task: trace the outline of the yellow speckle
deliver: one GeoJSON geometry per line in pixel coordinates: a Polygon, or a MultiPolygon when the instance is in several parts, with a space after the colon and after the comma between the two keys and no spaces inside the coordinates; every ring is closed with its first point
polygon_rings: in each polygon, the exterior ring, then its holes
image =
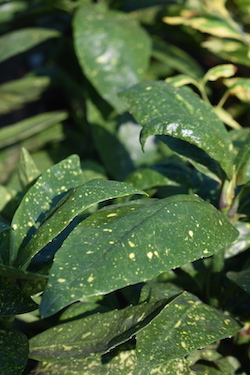
{"type": "Polygon", "coordinates": [[[153,254],[152,252],[148,252],[147,255],[147,256],[150,260],[151,258],[152,260],[153,254]]]}
{"type": "Polygon", "coordinates": [[[189,230],[189,232],[188,232],[190,237],[192,238],[194,234],[193,231],[189,230]]]}
{"type": "Polygon", "coordinates": [[[203,254],[208,254],[209,252],[206,248],[203,252],[203,254]]]}
{"type": "Polygon", "coordinates": [[[219,220],[219,224],[222,225],[223,225],[221,221],[222,220],[219,220]]]}
{"type": "Polygon", "coordinates": [[[199,227],[201,225],[198,223],[197,222],[196,227],[199,227]]]}
{"type": "Polygon", "coordinates": [[[58,281],[60,283],[64,283],[66,280],[67,279],[59,278],[58,281]]]}
{"type": "Polygon", "coordinates": [[[129,256],[130,259],[134,259],[135,258],[135,254],[134,253],[130,253],[129,256]]]}
{"type": "Polygon", "coordinates": [[[153,88],[149,86],[147,88],[146,86],[146,90],[151,90],[153,88]]]}
{"type": "Polygon", "coordinates": [[[185,350],[186,348],[186,343],[182,341],[181,344],[181,345],[185,350]]]}
{"type": "Polygon", "coordinates": [[[108,217],[112,217],[117,216],[117,213],[111,213],[106,216],[108,217]]]}
{"type": "Polygon", "coordinates": [[[114,244],[116,242],[112,241],[109,241],[109,244],[114,244]]]}
{"type": "Polygon", "coordinates": [[[175,324],[174,328],[178,328],[181,324],[181,320],[180,320],[175,324]]]}
{"type": "Polygon", "coordinates": [[[74,348],[72,346],[62,345],[63,349],[66,351],[72,350],[74,348]]]}
{"type": "Polygon", "coordinates": [[[103,229],[104,232],[112,232],[112,229],[104,228],[106,229],[103,229]]]}
{"type": "Polygon", "coordinates": [[[94,279],[94,277],[92,275],[90,276],[89,277],[87,280],[90,284],[94,279]]]}
{"type": "Polygon", "coordinates": [[[133,242],[129,241],[128,242],[129,246],[131,247],[135,247],[135,244],[133,242]]]}
{"type": "Polygon", "coordinates": [[[154,251],[154,255],[158,257],[159,257],[159,255],[158,251],[154,251]]]}
{"type": "Polygon", "coordinates": [[[29,227],[32,227],[33,225],[33,223],[29,221],[28,224],[29,227]]]}

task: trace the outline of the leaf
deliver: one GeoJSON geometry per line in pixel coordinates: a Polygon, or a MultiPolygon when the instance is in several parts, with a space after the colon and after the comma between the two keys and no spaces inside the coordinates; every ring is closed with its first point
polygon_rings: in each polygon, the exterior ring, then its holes
{"type": "Polygon", "coordinates": [[[12,375],[20,375],[22,374],[27,362],[29,349],[28,340],[22,332],[18,331],[7,331],[0,329],[0,351],[1,355],[0,368],[0,374],[5,375],[5,374],[12,375]]]}
{"type": "Polygon", "coordinates": [[[31,156],[28,151],[24,148],[23,148],[21,152],[19,165],[18,172],[19,179],[23,188],[27,187],[40,175],[40,171],[37,168],[31,156]]]}
{"type": "Polygon", "coordinates": [[[67,195],[62,198],[63,203],[59,201],[53,212],[50,215],[40,227],[34,235],[28,244],[18,255],[16,262],[18,266],[26,267],[32,257],[42,249],[46,245],[50,243],[56,236],[62,232],[73,219],[90,207],[96,204],[113,198],[136,194],[145,194],[144,192],[132,187],[125,183],[100,179],[98,180],[93,180],[70,191],[67,195]]]}
{"type": "Polygon", "coordinates": [[[58,37],[62,34],[56,30],[35,27],[31,28],[20,29],[16,30],[1,36],[0,39],[0,62],[1,62],[17,54],[24,52],[50,38],[58,37]]]}
{"type": "Polygon", "coordinates": [[[4,264],[0,264],[0,275],[5,277],[7,278],[20,279],[24,280],[29,279],[35,280],[44,279],[48,278],[48,276],[43,274],[38,273],[34,273],[27,271],[21,270],[21,269],[10,266],[4,264]]]}
{"type": "Polygon", "coordinates": [[[225,258],[229,258],[234,256],[246,250],[250,247],[250,224],[249,222],[237,221],[235,225],[236,228],[239,232],[239,236],[237,240],[237,241],[227,248],[225,254],[225,258]]]}
{"type": "Polygon", "coordinates": [[[47,330],[36,336],[30,340],[30,357],[39,360],[48,361],[61,360],[65,362],[84,358],[96,353],[104,353],[109,351],[113,348],[131,338],[136,332],[144,327],[163,307],[167,302],[167,300],[155,301],[157,302],[143,304],[136,306],[130,306],[120,310],[116,310],[101,314],[98,313],[87,317],[62,324],[47,330]]]}
{"type": "Polygon", "coordinates": [[[250,179],[250,146],[249,148],[250,140],[250,128],[243,128],[243,129],[232,131],[229,134],[233,143],[234,149],[235,154],[236,152],[234,163],[236,167],[236,181],[237,185],[242,185],[247,183],[250,179]]]}
{"type": "Polygon", "coordinates": [[[18,314],[22,314],[31,311],[35,310],[38,306],[32,299],[21,291],[16,285],[11,282],[4,279],[4,278],[0,277],[0,316],[3,317],[12,316],[18,314]]]}
{"type": "Polygon", "coordinates": [[[218,65],[208,70],[203,78],[203,81],[215,81],[221,78],[231,77],[232,76],[236,74],[237,68],[235,65],[229,64],[221,64],[223,65],[218,65]]]}
{"type": "Polygon", "coordinates": [[[197,97],[191,90],[182,87],[177,88],[166,82],[158,82],[144,83],[136,85],[122,92],[121,96],[124,100],[128,109],[139,123],[144,126],[141,133],[141,142],[143,147],[148,137],[152,135],[161,135],[164,142],[166,142],[171,149],[189,159],[204,166],[216,174],[219,178],[223,179],[223,173],[221,167],[230,179],[233,172],[233,163],[231,153],[232,149],[232,145],[227,132],[223,124],[215,114],[210,106],[197,97]]]}
{"type": "Polygon", "coordinates": [[[197,86],[198,82],[193,78],[187,75],[181,74],[177,75],[174,75],[176,76],[166,78],[166,82],[171,84],[176,87],[184,86],[185,85],[192,84],[195,86],[197,86]]]}
{"type": "Polygon", "coordinates": [[[8,251],[9,251],[8,247],[9,243],[9,232],[11,228],[10,226],[2,222],[0,222],[0,263],[3,263],[8,262],[8,258],[9,254],[8,251]]]}
{"type": "Polygon", "coordinates": [[[139,375],[147,375],[150,369],[164,364],[171,360],[185,357],[189,353],[194,350],[208,345],[218,340],[232,336],[240,330],[239,324],[229,317],[203,303],[196,297],[186,292],[185,292],[167,305],[161,311],[143,330],[137,333],[136,338],[136,349],[138,361],[135,373],[139,375]]]}
{"type": "Polygon", "coordinates": [[[221,121],[225,124],[229,126],[234,129],[240,130],[241,129],[241,125],[237,122],[229,112],[222,107],[221,107],[215,106],[217,107],[213,107],[215,112],[221,121]]]}
{"type": "Polygon", "coordinates": [[[5,83],[0,86],[0,113],[4,114],[17,109],[21,108],[25,104],[37,100],[41,95],[43,91],[47,88],[50,83],[49,77],[26,76],[26,77],[16,80],[5,83]]]}
{"type": "Polygon", "coordinates": [[[246,268],[239,272],[235,272],[231,271],[227,272],[227,277],[235,283],[240,287],[246,292],[249,294],[250,294],[250,267],[246,268]]]}
{"type": "Polygon", "coordinates": [[[115,206],[98,211],[83,221],[72,231],[56,254],[52,266],[48,284],[45,290],[40,308],[41,314],[45,317],[53,314],[72,302],[91,295],[104,294],[122,287],[150,279],[158,274],[199,258],[210,256],[217,250],[234,241],[238,235],[237,230],[211,205],[206,203],[196,196],[178,195],[169,198],[160,200],[150,199],[132,202],[128,204],[115,206]]]}
{"type": "Polygon", "coordinates": [[[21,141],[25,140],[30,137],[41,132],[58,123],[66,119],[68,114],[64,111],[55,111],[51,112],[39,114],[27,119],[21,121],[15,124],[0,129],[0,148],[6,147],[21,141]]]}
{"type": "Polygon", "coordinates": [[[81,66],[87,77],[102,97],[113,107],[119,112],[123,111],[123,104],[117,95],[118,91],[139,82],[143,76],[148,66],[150,51],[150,39],[142,28],[128,15],[121,12],[110,10],[105,10],[98,3],[98,6],[93,5],[89,6],[87,5],[80,7],[76,13],[73,25],[74,33],[75,50],[81,66]]]}
{"type": "Polygon", "coordinates": [[[82,183],[82,173],[78,156],[72,154],[72,156],[53,166],[40,176],[36,182],[25,195],[15,213],[11,224],[13,229],[11,233],[10,254],[10,264],[13,265],[16,259],[20,247],[25,245],[23,241],[27,242],[29,240],[45,218],[45,214],[49,212],[66,192],[82,183]]]}
{"type": "Polygon", "coordinates": [[[212,14],[208,14],[204,15],[198,15],[186,17],[164,17],[162,21],[172,25],[181,24],[191,27],[202,32],[222,38],[229,38],[239,40],[241,41],[245,39],[242,34],[235,24],[230,23],[228,19],[225,18],[218,15],[212,14]]]}
{"type": "Polygon", "coordinates": [[[237,78],[239,77],[235,78],[226,79],[222,82],[228,87],[229,94],[234,95],[239,99],[244,102],[249,103],[250,101],[250,78],[237,78]]]}

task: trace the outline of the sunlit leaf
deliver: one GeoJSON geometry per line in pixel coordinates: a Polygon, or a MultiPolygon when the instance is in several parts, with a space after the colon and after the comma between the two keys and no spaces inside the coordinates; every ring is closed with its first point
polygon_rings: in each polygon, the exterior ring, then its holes
{"type": "Polygon", "coordinates": [[[223,81],[224,83],[228,88],[229,93],[238,97],[241,101],[249,103],[250,101],[250,78],[229,78],[231,79],[226,79],[223,81]]]}
{"type": "Polygon", "coordinates": [[[222,65],[218,65],[208,70],[205,75],[203,79],[205,81],[215,81],[219,79],[220,78],[224,78],[233,76],[236,73],[237,69],[235,65],[229,64],[224,64],[222,65]]]}

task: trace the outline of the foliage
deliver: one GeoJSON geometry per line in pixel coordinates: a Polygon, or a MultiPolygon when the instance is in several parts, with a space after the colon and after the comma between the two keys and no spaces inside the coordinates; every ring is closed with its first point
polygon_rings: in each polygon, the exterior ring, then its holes
{"type": "Polygon", "coordinates": [[[80,374],[183,374],[246,374],[249,366],[250,259],[249,255],[250,233],[250,147],[249,116],[250,86],[248,77],[250,37],[248,26],[250,12],[248,1],[146,1],[36,0],[0,1],[0,110],[2,126],[0,130],[1,211],[0,234],[0,349],[1,353],[0,374],[80,374]]]}

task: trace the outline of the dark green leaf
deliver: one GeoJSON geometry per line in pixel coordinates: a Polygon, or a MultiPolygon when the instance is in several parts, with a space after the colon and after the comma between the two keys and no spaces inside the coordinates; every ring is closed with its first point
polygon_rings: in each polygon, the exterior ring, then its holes
{"type": "Polygon", "coordinates": [[[82,173],[78,156],[72,154],[72,156],[53,166],[40,176],[34,185],[29,190],[24,197],[13,217],[12,224],[13,231],[11,233],[10,264],[13,264],[18,254],[19,247],[24,245],[23,240],[28,241],[45,218],[45,214],[55,205],[66,192],[82,183],[82,173]]]}
{"type": "Polygon", "coordinates": [[[48,278],[48,276],[43,274],[38,273],[34,273],[22,270],[21,269],[10,266],[8,266],[4,264],[0,264],[0,275],[4,277],[16,279],[24,279],[22,280],[31,279],[36,279],[34,280],[48,278]]]}
{"type": "Polygon", "coordinates": [[[61,32],[51,29],[45,29],[36,27],[34,28],[19,29],[6,34],[0,37],[0,62],[1,62],[15,55],[23,52],[50,38],[59,37],[61,32]]]}
{"type": "Polygon", "coordinates": [[[208,306],[203,303],[194,296],[185,292],[167,305],[161,311],[143,330],[137,333],[136,338],[137,343],[136,348],[138,361],[136,369],[136,374],[147,375],[152,368],[157,367],[171,360],[185,357],[189,353],[194,350],[203,347],[226,337],[232,336],[240,330],[240,326],[231,318],[208,306]]]}
{"type": "Polygon", "coordinates": [[[68,194],[62,198],[63,203],[59,201],[58,205],[48,219],[42,224],[26,247],[18,254],[17,265],[25,268],[32,257],[41,250],[44,246],[48,244],[59,234],[63,231],[72,220],[87,209],[96,204],[103,201],[114,198],[137,194],[145,194],[144,192],[133,187],[123,182],[110,181],[102,179],[92,180],[87,183],[72,190],[68,194]]]}
{"type": "Polygon", "coordinates": [[[16,331],[10,331],[0,330],[0,351],[1,355],[0,366],[0,375],[20,375],[22,374],[27,362],[28,356],[29,347],[27,338],[22,332],[16,331]]]}
{"type": "Polygon", "coordinates": [[[250,140],[250,128],[244,128],[246,129],[234,130],[229,133],[231,137],[234,147],[235,158],[236,172],[236,176],[237,180],[236,181],[237,185],[242,185],[247,183],[250,179],[250,146],[249,148],[250,140]]]}
{"type": "Polygon", "coordinates": [[[235,240],[238,235],[237,230],[211,205],[206,203],[196,196],[178,195],[169,198],[159,200],[149,199],[104,209],[97,212],[83,221],[72,231],[56,254],[52,268],[48,285],[43,296],[41,307],[41,312],[43,316],[51,315],[70,303],[78,300],[85,296],[107,293],[119,288],[155,277],[161,272],[174,268],[199,258],[210,256],[216,251],[235,240]]]}
{"type": "Polygon", "coordinates": [[[49,77],[42,77],[28,76],[23,78],[5,83],[0,86],[0,113],[3,114],[20,108],[26,103],[37,100],[41,95],[43,91],[47,88],[50,83],[49,77]]]}
{"type": "Polygon", "coordinates": [[[21,152],[19,165],[18,172],[19,179],[23,188],[27,188],[40,174],[40,172],[37,168],[31,156],[28,151],[24,148],[23,148],[21,152]]]}
{"type": "Polygon", "coordinates": [[[234,271],[227,272],[227,277],[239,286],[245,291],[250,294],[250,267],[247,268],[239,272],[232,272],[234,271]]]}
{"type": "Polygon", "coordinates": [[[138,25],[134,19],[125,13],[103,9],[102,3],[97,6],[93,5],[80,7],[77,12],[74,21],[74,36],[76,53],[80,64],[87,77],[102,97],[120,112],[124,109],[123,104],[117,95],[118,91],[139,82],[147,69],[150,51],[150,40],[144,30],[138,25]]]}
{"type": "Polygon", "coordinates": [[[34,337],[30,341],[30,356],[35,359],[47,361],[60,360],[67,362],[73,359],[82,359],[96,353],[104,353],[109,351],[113,348],[131,338],[135,333],[143,328],[163,307],[167,303],[167,299],[150,303],[143,304],[136,306],[130,306],[126,308],[101,314],[96,314],[57,326],[46,331],[34,337]]]}
{"type": "Polygon", "coordinates": [[[141,142],[143,147],[148,137],[152,135],[164,135],[163,140],[176,152],[195,162],[205,166],[223,180],[223,170],[230,179],[233,173],[232,146],[229,136],[223,124],[213,111],[213,109],[195,95],[192,91],[187,88],[181,87],[178,88],[166,82],[152,82],[150,83],[142,83],[124,91],[121,95],[125,102],[129,111],[131,111],[136,120],[144,127],[141,134],[141,142]]]}
{"type": "MultiPolygon", "coordinates": [[[[4,223],[0,222],[0,263],[7,263],[9,258],[9,245],[10,231],[11,227],[4,223]]],[[[1,275],[1,270],[0,273],[1,275]]]]}
{"type": "Polygon", "coordinates": [[[57,111],[53,112],[50,112],[39,114],[30,118],[21,121],[17,123],[4,128],[0,129],[0,148],[6,147],[16,143],[22,141],[47,129],[52,126],[57,124],[67,118],[67,113],[64,111],[57,111]]]}
{"type": "Polygon", "coordinates": [[[21,291],[16,285],[9,281],[1,277],[0,278],[0,316],[4,317],[11,316],[24,313],[35,310],[38,306],[30,297],[23,293],[21,291]]]}

